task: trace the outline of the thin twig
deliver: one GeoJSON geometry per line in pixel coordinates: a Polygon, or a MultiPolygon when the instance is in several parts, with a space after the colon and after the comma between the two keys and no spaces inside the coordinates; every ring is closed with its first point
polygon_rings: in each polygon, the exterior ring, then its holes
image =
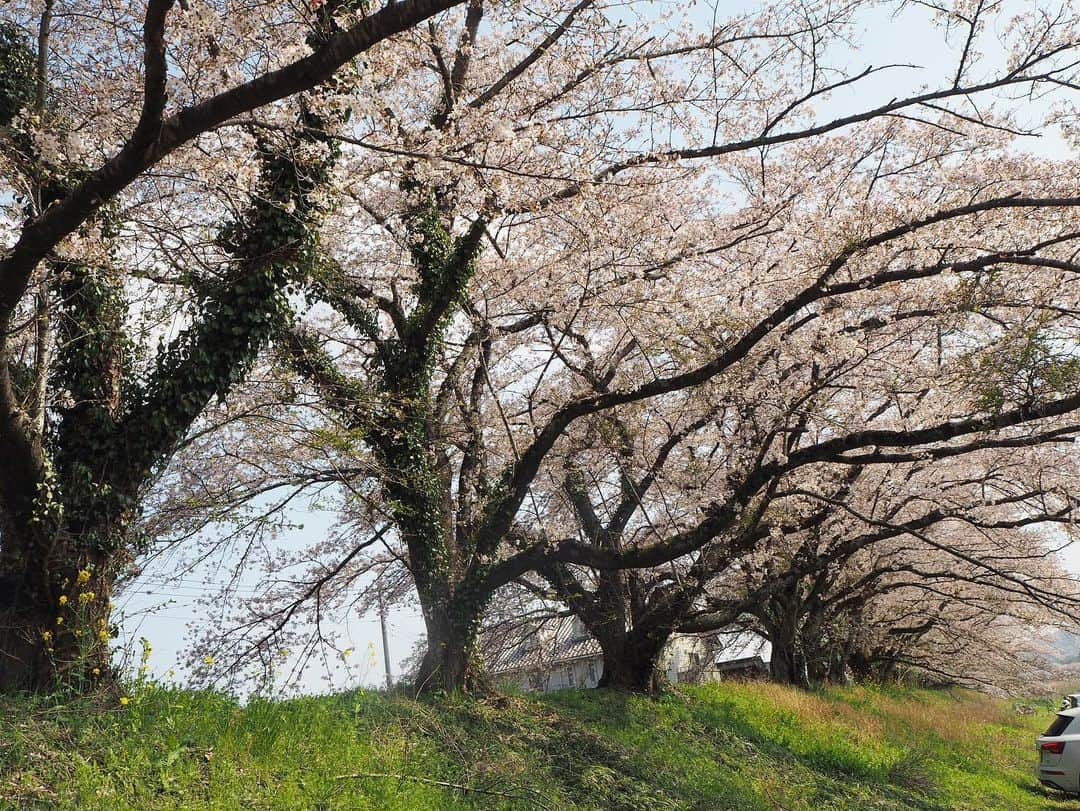
{"type": "Polygon", "coordinates": [[[541,808],[549,808],[538,800],[536,796],[537,792],[532,792],[532,796],[507,792],[417,776],[400,774],[359,772],[357,773],[338,775],[333,778],[337,780],[373,778],[371,779],[394,779],[421,783],[459,790],[465,793],[476,793],[530,801],[537,803],[541,808]]]}

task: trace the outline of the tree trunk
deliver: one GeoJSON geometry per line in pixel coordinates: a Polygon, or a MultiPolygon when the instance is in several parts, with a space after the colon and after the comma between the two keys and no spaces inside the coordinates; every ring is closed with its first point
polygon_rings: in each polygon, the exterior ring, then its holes
{"type": "Polygon", "coordinates": [[[427,649],[417,674],[415,686],[417,692],[423,694],[460,691],[475,693],[486,692],[489,687],[480,658],[477,642],[477,637],[483,606],[462,598],[441,599],[421,592],[420,597],[427,633],[427,649]]]}
{"type": "Polygon", "coordinates": [[[848,670],[847,663],[847,657],[842,649],[831,649],[827,661],[827,667],[825,668],[823,676],[824,680],[832,684],[847,684],[851,681],[848,670]]]}
{"type": "Polygon", "coordinates": [[[799,648],[800,647],[794,638],[777,638],[771,639],[772,647],[770,663],[770,679],[776,682],[804,688],[810,687],[810,679],[806,661],[799,648]]]}
{"type": "Polygon", "coordinates": [[[53,667],[42,636],[43,630],[52,629],[56,613],[39,604],[43,601],[31,598],[23,591],[22,599],[14,598],[17,593],[9,588],[6,579],[0,595],[0,693],[7,694],[22,692],[44,692],[50,689],[55,681],[53,667]]]}
{"type": "Polygon", "coordinates": [[[848,656],[847,664],[850,669],[855,681],[871,681],[874,677],[874,666],[871,657],[864,651],[860,649],[855,649],[848,656]]]}
{"type": "Polygon", "coordinates": [[[668,638],[631,632],[598,636],[603,656],[603,671],[597,687],[613,688],[630,692],[651,695],[658,695],[667,684],[666,676],[659,666],[660,657],[668,638]]]}
{"type": "Polygon", "coordinates": [[[16,568],[8,564],[0,574],[0,693],[49,692],[61,689],[85,690],[112,678],[109,660],[109,598],[111,591],[111,577],[105,560],[83,561],[81,566],[57,566],[59,556],[50,561],[25,560],[16,568]]]}

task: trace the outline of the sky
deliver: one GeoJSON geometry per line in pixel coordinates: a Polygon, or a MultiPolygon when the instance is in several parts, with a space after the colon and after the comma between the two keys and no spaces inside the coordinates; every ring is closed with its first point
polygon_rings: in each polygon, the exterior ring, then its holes
{"type": "MultiPolygon", "coordinates": [[[[127,650],[133,665],[140,649],[139,638],[144,636],[153,646],[149,664],[154,677],[167,680],[182,679],[185,671],[182,658],[188,634],[214,618],[214,608],[200,605],[199,599],[229,583],[233,560],[218,561],[200,566],[177,577],[169,560],[151,561],[139,577],[114,600],[121,635],[116,641],[122,657],[127,650]]],[[[383,650],[378,616],[373,613],[365,616],[351,616],[346,623],[335,624],[332,629],[340,638],[342,648],[352,648],[355,653],[344,659],[336,656],[330,659],[330,670],[319,659],[308,663],[297,685],[303,692],[321,692],[359,686],[378,686],[384,681],[383,650]]],[[[416,642],[424,636],[424,625],[418,607],[411,605],[397,605],[389,608],[387,620],[390,657],[394,676],[400,676],[400,663],[410,655],[416,642]]],[[[298,508],[292,511],[291,521],[304,527],[283,530],[274,541],[282,548],[296,550],[309,546],[332,531],[335,515],[327,511],[298,508]]],[[[249,571],[234,589],[239,599],[255,593],[258,583],[256,574],[249,571]]],[[[294,657],[282,657],[281,669],[283,673],[296,663],[294,657]]]]}
{"type": "MultiPolygon", "coordinates": [[[[153,675],[162,680],[183,679],[184,672],[179,659],[188,632],[211,619],[215,609],[197,605],[197,599],[226,581],[232,560],[218,561],[174,577],[169,560],[159,560],[148,565],[142,575],[117,598],[117,619],[122,631],[116,645],[122,651],[139,650],[138,638],[147,637],[153,649],[149,663],[153,675]]],[[[866,32],[859,40],[860,46],[844,56],[853,68],[899,63],[919,65],[915,67],[884,71],[859,84],[857,89],[836,95],[828,104],[817,105],[822,120],[867,107],[869,98],[887,102],[925,84],[934,84],[943,75],[950,75],[960,42],[943,48],[939,33],[929,35],[925,10],[911,4],[907,12],[895,18],[879,10],[866,16],[866,32]]],[[[383,650],[377,616],[355,616],[337,628],[344,645],[357,651],[348,661],[334,661],[338,669],[329,675],[321,662],[313,662],[297,684],[302,691],[311,692],[382,683],[383,650]]],[[[394,606],[389,613],[389,651],[395,675],[400,674],[400,665],[423,635],[423,623],[416,605],[394,606]]],[[[304,529],[286,529],[278,537],[276,542],[286,549],[301,549],[329,533],[335,516],[322,510],[296,509],[291,518],[304,529]]],[[[1034,154],[1061,158],[1068,148],[1056,132],[1039,139],[1026,139],[1020,148],[1034,154]]],[[[1063,554],[1067,567],[1080,574],[1080,549],[1073,548],[1063,554]]],[[[258,584],[250,573],[239,585],[239,594],[253,594],[258,584]]],[[[696,11],[707,28],[712,13],[707,5],[700,5],[696,11]]],[[[753,3],[724,6],[732,13],[756,7],[753,3]]],[[[1026,3],[1012,3],[1019,10],[1026,3]]]]}

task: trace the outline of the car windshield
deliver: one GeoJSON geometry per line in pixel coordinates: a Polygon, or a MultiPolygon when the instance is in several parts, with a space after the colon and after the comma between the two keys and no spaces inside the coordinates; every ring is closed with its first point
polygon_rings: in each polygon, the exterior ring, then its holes
{"type": "Polygon", "coordinates": [[[1044,734],[1044,737],[1055,737],[1063,734],[1064,730],[1068,727],[1072,719],[1070,716],[1062,715],[1057,715],[1054,720],[1044,734]]]}

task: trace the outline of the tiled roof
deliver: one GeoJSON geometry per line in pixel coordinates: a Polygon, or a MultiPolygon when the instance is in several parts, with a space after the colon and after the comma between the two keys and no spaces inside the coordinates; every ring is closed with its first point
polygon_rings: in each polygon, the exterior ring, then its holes
{"type": "Polygon", "coordinates": [[[579,624],[569,617],[557,617],[538,621],[527,633],[495,651],[488,651],[488,671],[494,675],[525,671],[544,670],[558,664],[562,664],[581,659],[601,656],[601,649],[598,642],[588,634],[581,635],[579,624]]]}
{"type": "MultiPolygon", "coordinates": [[[[508,639],[496,641],[490,638],[483,644],[488,672],[494,676],[522,672],[546,671],[579,660],[600,657],[602,652],[598,642],[582,628],[581,624],[570,617],[550,617],[530,623],[524,630],[508,639]]],[[[743,660],[754,660],[762,665],[767,662],[767,643],[755,634],[742,632],[716,634],[712,666],[720,670],[727,670],[726,662],[737,662],[736,668],[743,664],[743,660]]]]}

